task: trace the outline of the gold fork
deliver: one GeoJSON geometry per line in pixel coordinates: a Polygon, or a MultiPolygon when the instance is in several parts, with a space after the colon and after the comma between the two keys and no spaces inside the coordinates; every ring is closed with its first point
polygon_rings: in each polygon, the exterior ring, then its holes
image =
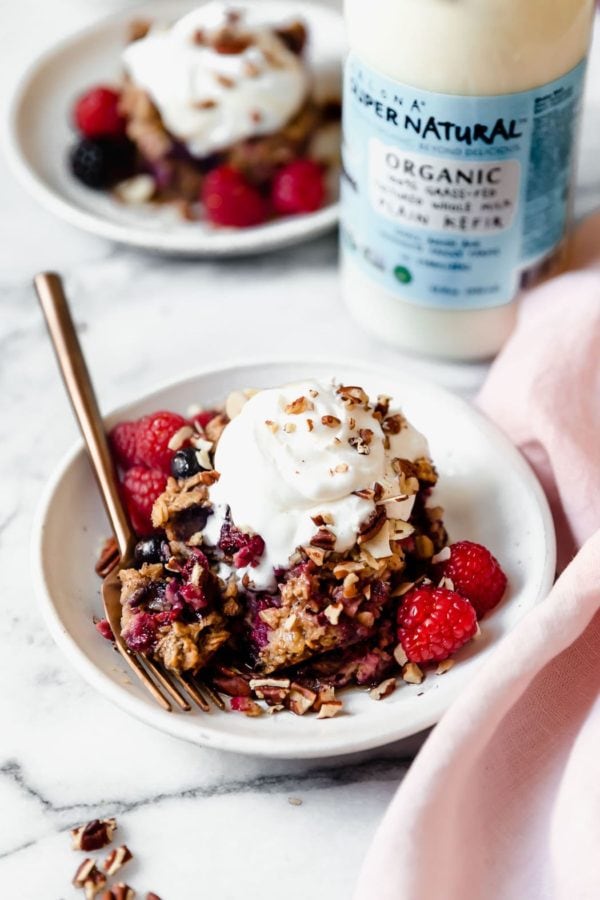
{"type": "Polygon", "coordinates": [[[132,653],[127,647],[120,633],[121,612],[119,570],[131,566],[136,540],[118,490],[116,475],[95,394],[75,329],[60,278],[56,273],[39,273],[33,281],[43,312],[65,386],[73,407],[120,553],[120,561],[102,581],[102,595],[105,614],[112,630],[117,648],[128,665],[161,707],[170,712],[173,708],[167,694],[183,712],[192,710],[185,694],[203,711],[210,711],[206,696],[220,709],[225,709],[224,700],[210,687],[189,676],[184,677],[166,669],[147,657],[132,653]]]}

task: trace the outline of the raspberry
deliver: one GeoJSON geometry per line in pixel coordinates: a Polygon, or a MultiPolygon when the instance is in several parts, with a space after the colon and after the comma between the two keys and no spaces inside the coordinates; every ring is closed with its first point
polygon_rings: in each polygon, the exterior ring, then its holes
{"type": "Polygon", "coordinates": [[[126,629],[122,635],[129,649],[135,652],[149,652],[156,642],[157,634],[157,627],[160,623],[156,621],[156,617],[148,613],[140,612],[133,617],[128,624],[126,629]]]}
{"type": "Polygon", "coordinates": [[[453,582],[454,590],[469,600],[475,609],[479,619],[500,602],[507,586],[507,578],[495,557],[482,545],[468,541],[463,541],[450,546],[451,557],[442,568],[443,575],[453,582]]]}
{"type": "Polygon", "coordinates": [[[431,586],[424,586],[415,589],[407,594],[397,612],[398,638],[409,660],[416,663],[438,662],[449,657],[473,637],[477,630],[477,620],[475,610],[467,600],[456,592],[431,586]]]}
{"type": "Polygon", "coordinates": [[[236,568],[242,568],[248,566],[256,567],[265,549],[265,543],[261,536],[244,533],[227,521],[222,525],[218,546],[224,553],[233,555],[233,563],[236,568]]]}
{"type": "Polygon", "coordinates": [[[181,428],[187,424],[186,420],[178,414],[166,411],[159,411],[139,419],[137,430],[136,450],[138,461],[151,468],[157,468],[170,475],[170,467],[175,451],[169,449],[168,444],[173,435],[181,428]]]}
{"type": "Polygon", "coordinates": [[[114,636],[110,625],[107,619],[101,619],[95,622],[95,626],[99,633],[106,639],[114,642],[114,636]]]}
{"type": "Polygon", "coordinates": [[[109,87],[99,86],[91,89],[78,99],[75,105],[74,112],[75,123],[80,132],[86,137],[90,138],[101,137],[120,137],[125,131],[125,120],[118,110],[120,97],[119,93],[109,87]]]}
{"type": "Polygon", "coordinates": [[[275,210],[279,213],[284,215],[314,212],[323,206],[325,195],[325,187],[323,169],[318,163],[308,159],[299,159],[283,167],[276,173],[272,187],[272,200],[275,210]]]}
{"type": "Polygon", "coordinates": [[[138,427],[136,422],[120,422],[110,432],[109,437],[109,441],[113,455],[117,463],[125,469],[129,468],[139,462],[137,455],[136,444],[138,427]]]}
{"type": "Polygon", "coordinates": [[[215,225],[238,227],[248,227],[258,225],[266,220],[268,212],[266,201],[257,189],[250,184],[239,171],[229,165],[223,165],[209,172],[204,180],[201,193],[201,200],[204,205],[207,218],[215,225]]]}
{"type": "Polygon", "coordinates": [[[125,473],[122,485],[126,505],[134,531],[139,535],[144,536],[152,533],[151,515],[152,507],[156,499],[164,490],[166,483],[166,475],[158,469],[148,469],[142,466],[134,466],[125,473]]]}

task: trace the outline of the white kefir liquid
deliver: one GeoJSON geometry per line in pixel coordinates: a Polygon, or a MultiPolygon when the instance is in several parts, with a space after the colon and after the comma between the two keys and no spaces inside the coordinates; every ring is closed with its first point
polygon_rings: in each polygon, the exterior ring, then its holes
{"type": "Polygon", "coordinates": [[[351,55],[345,89],[345,199],[342,206],[342,285],[348,308],[364,329],[404,349],[451,358],[486,358],[499,351],[515,322],[518,289],[524,272],[531,273],[530,281],[549,272],[564,243],[568,186],[573,172],[573,143],[594,6],[592,0],[344,0],[351,55]],[[423,254],[414,248],[430,240],[445,238],[438,216],[419,217],[418,206],[430,184],[488,180],[502,182],[497,193],[506,210],[496,221],[470,220],[463,235],[452,225],[448,244],[439,246],[441,265],[431,256],[422,270],[423,254]],[[525,201],[538,191],[543,174],[537,173],[537,185],[530,185],[536,143],[545,150],[567,131],[563,199],[535,201],[542,206],[525,208],[525,201]],[[507,132],[492,141],[492,152],[505,155],[489,160],[489,131],[480,140],[483,158],[479,158],[476,132],[467,159],[462,158],[465,132],[450,124],[460,110],[472,110],[473,121],[496,121],[495,100],[507,132]],[[480,228],[485,247],[470,264],[482,278],[462,288],[459,274],[444,275],[443,267],[452,255],[453,240],[473,239],[472,247],[478,247],[480,228]],[[499,250],[515,265],[498,263],[496,283],[490,274],[485,240],[495,240],[494,227],[506,242],[512,225],[519,223],[518,248],[499,250]],[[416,212],[403,206],[406,195],[387,201],[398,183],[395,172],[406,180],[416,212]],[[532,116],[506,115],[515,94],[523,94],[532,116]],[[358,202],[369,212],[387,207],[386,216],[367,224],[358,202]],[[553,112],[551,105],[560,92],[571,100],[553,112]],[[434,109],[437,126],[424,135],[428,114],[434,109]],[[453,297],[443,296],[444,283],[460,285],[453,297]],[[384,269],[390,270],[390,262],[398,283],[385,281],[384,269]],[[395,253],[411,262],[393,269],[395,253]],[[438,278],[440,296],[431,294],[431,278],[438,278]],[[553,222],[552,232],[541,233],[543,219],[553,222]],[[521,156],[510,163],[512,147],[519,144],[521,156]],[[393,243],[399,227],[403,233],[401,244],[393,243]],[[539,230],[527,246],[528,231],[539,230]],[[383,175],[384,166],[394,166],[394,172],[383,175]],[[397,159],[389,152],[398,146],[397,159]]]}

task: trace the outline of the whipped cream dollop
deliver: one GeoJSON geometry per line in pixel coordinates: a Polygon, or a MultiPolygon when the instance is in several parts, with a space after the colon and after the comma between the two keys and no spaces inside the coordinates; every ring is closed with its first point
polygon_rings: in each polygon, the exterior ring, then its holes
{"type": "Polygon", "coordinates": [[[259,534],[265,542],[265,550],[258,566],[244,569],[257,591],[274,588],[273,567],[288,567],[290,557],[299,546],[308,546],[320,527],[313,520],[322,521],[335,538],[334,551],[345,552],[355,544],[360,528],[374,512],[376,504],[373,497],[356,495],[356,491],[371,491],[376,483],[382,486],[384,502],[394,504],[387,514],[400,519],[409,519],[415,496],[399,497],[398,476],[391,462],[396,458],[412,460],[430,455],[426,439],[404,419],[398,434],[385,434],[380,421],[374,417],[372,404],[344,401],[344,391],[334,384],[309,381],[260,392],[251,397],[222,433],[215,453],[215,467],[221,478],[209,489],[213,510],[203,535],[207,543],[216,545],[229,508],[233,523],[240,529],[259,534]]]}
{"type": "Polygon", "coordinates": [[[305,102],[309,88],[307,72],[300,58],[289,50],[270,25],[262,20],[258,5],[249,10],[234,8],[216,0],[189,13],[168,28],[153,27],[146,36],[132,43],[124,50],[122,59],[126,72],[133,83],[147,93],[157,108],[168,131],[186,145],[192,156],[203,157],[226,148],[241,140],[278,131],[288,123],[305,102]]]}

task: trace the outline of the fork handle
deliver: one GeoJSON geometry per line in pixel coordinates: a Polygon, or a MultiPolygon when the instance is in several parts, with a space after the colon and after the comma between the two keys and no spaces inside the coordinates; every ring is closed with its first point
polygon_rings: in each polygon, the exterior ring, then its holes
{"type": "Polygon", "coordinates": [[[117,479],[96,397],[60,278],[56,273],[40,273],[34,277],[34,283],[62,376],[86,446],[105,507],[123,560],[131,555],[135,538],[118,490],[117,479]]]}

